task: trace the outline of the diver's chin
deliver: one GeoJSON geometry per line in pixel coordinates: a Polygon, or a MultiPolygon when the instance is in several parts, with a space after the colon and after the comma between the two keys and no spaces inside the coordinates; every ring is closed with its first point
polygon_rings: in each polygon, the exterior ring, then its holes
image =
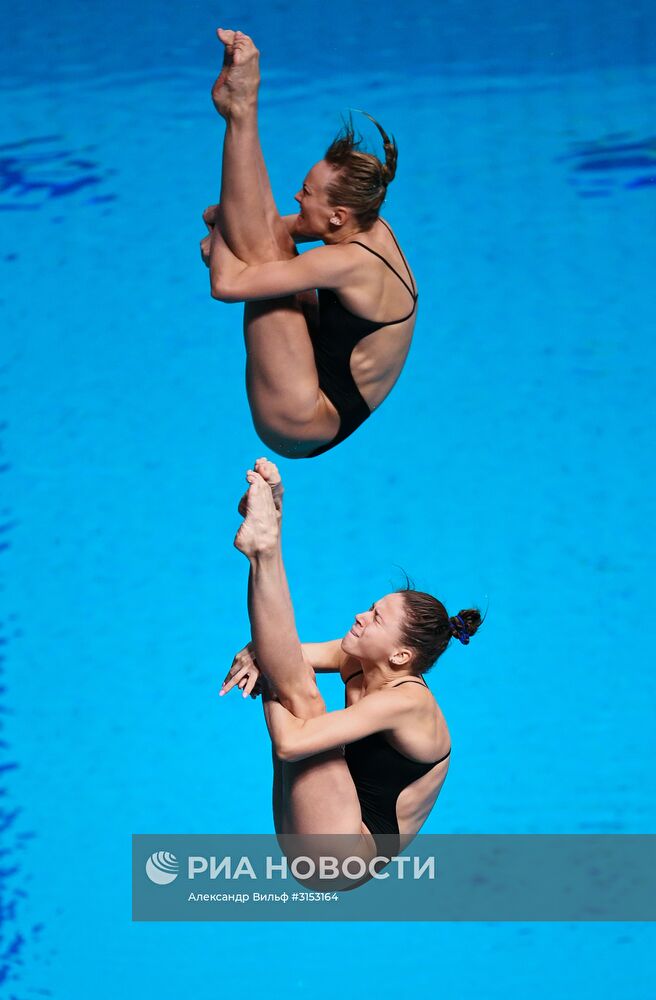
{"type": "Polygon", "coordinates": [[[294,234],[308,241],[319,241],[322,239],[321,235],[311,230],[306,224],[304,219],[297,220],[294,230],[294,234]]]}

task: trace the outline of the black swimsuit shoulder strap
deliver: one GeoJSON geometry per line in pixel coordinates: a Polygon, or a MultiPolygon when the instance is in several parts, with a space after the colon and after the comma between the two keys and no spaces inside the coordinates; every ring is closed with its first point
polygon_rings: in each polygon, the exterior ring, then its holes
{"type": "Polygon", "coordinates": [[[360,674],[363,674],[363,670],[358,670],[352,674],[344,681],[345,685],[348,684],[349,681],[356,676],[360,674]]]}
{"type": "Polygon", "coordinates": [[[408,263],[390,226],[381,218],[380,220],[390,234],[401,257],[408,273],[408,277],[413,281],[413,295],[416,296],[416,289],[408,263]]]}
{"type": "MultiPolygon", "coordinates": [[[[395,274],[404,285],[415,301],[417,297],[415,288],[409,284],[387,259],[375,250],[358,240],[352,240],[348,243],[352,245],[357,245],[363,248],[378,258],[395,274]]],[[[393,324],[384,324],[388,326],[393,324]]]]}
{"type": "MultiPolygon", "coordinates": [[[[422,675],[421,680],[417,680],[409,679],[410,680],[401,681],[392,687],[397,687],[407,683],[421,683],[427,688],[429,687],[422,675]]],[[[437,760],[433,762],[429,762],[431,766],[435,766],[448,758],[451,752],[451,748],[450,747],[446,754],[437,760]]]]}
{"type": "Polygon", "coordinates": [[[401,681],[393,685],[393,687],[397,687],[407,683],[420,683],[423,687],[429,688],[422,675],[421,680],[417,679],[410,679],[401,681]]]}

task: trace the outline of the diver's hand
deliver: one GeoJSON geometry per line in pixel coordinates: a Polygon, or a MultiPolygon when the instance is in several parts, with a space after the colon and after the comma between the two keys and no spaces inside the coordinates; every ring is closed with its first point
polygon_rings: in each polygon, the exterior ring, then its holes
{"type": "Polygon", "coordinates": [[[210,265],[211,245],[211,236],[214,226],[219,223],[220,204],[215,204],[207,207],[203,212],[202,217],[209,234],[200,241],[200,248],[202,260],[209,269],[210,265]]]}
{"type": "Polygon", "coordinates": [[[219,221],[220,204],[215,204],[207,207],[204,211],[202,217],[210,234],[212,229],[219,221]]]}
{"type": "Polygon", "coordinates": [[[211,236],[209,235],[200,240],[200,247],[201,257],[206,267],[210,268],[211,258],[211,236]]]}
{"type": "Polygon", "coordinates": [[[236,685],[242,690],[243,697],[251,696],[255,698],[263,692],[260,681],[260,672],[256,664],[252,643],[250,642],[235,655],[232,665],[219,692],[221,697],[236,685]]]}

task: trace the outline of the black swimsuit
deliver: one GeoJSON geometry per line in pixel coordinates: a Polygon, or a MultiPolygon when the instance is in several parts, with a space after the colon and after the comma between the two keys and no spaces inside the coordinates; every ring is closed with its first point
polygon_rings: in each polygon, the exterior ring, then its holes
{"type": "MultiPolygon", "coordinates": [[[[437,761],[425,763],[413,760],[392,746],[385,738],[381,731],[345,745],[345,759],[354,782],[361,808],[362,819],[373,836],[379,853],[389,857],[391,844],[397,844],[393,853],[397,853],[400,841],[396,805],[399,794],[407,786],[427,773],[437,764],[443,761],[450,755],[451,749],[437,761]],[[387,836],[383,842],[378,839],[381,834],[387,836]]],[[[360,669],[346,679],[345,685],[354,677],[364,672],[360,669]]],[[[421,683],[408,679],[392,686],[397,687],[404,683],[421,683]]],[[[422,677],[423,686],[428,686],[422,677]]]]}
{"type": "MultiPolygon", "coordinates": [[[[355,346],[366,336],[386,326],[398,325],[411,317],[416,309],[418,296],[414,283],[410,285],[381,254],[357,240],[348,241],[360,246],[380,259],[401,281],[412,295],[413,303],[411,311],[400,319],[388,322],[370,320],[355,314],[346,308],[334,292],[327,289],[318,289],[319,313],[318,327],[310,330],[320,388],[335,407],[340,417],[340,426],[337,435],[330,441],[312,451],[307,457],[314,457],[329,450],[349,436],[367,419],[371,412],[370,408],[360,392],[351,372],[350,359],[355,346]]],[[[412,280],[408,266],[390,227],[381,220],[391,234],[412,280]]]]}

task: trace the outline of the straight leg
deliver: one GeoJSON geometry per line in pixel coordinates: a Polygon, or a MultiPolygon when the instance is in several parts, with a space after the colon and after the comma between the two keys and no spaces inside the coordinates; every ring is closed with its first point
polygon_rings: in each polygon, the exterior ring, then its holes
{"type": "Polygon", "coordinates": [[[326,710],[317,686],[313,668],[304,658],[296,627],[281,551],[279,544],[275,552],[268,556],[261,556],[251,561],[248,588],[248,605],[253,645],[259,667],[281,702],[293,714],[306,719],[326,710]]]}
{"type": "Polygon", "coordinates": [[[279,217],[273,196],[259,140],[257,103],[260,79],[259,54],[251,39],[239,32],[219,31],[219,38],[225,47],[224,67],[213,89],[214,104],[227,123],[223,148],[221,198],[223,235],[233,253],[247,263],[281,259],[279,248],[280,224],[286,235],[287,256],[294,256],[295,247],[279,217]]]}
{"type": "MultiPolygon", "coordinates": [[[[269,447],[289,457],[301,457],[334,437],[339,429],[339,415],[320,389],[314,354],[308,326],[316,316],[316,293],[312,291],[283,299],[246,303],[244,310],[244,331],[247,354],[246,384],[253,420],[258,434],[269,447]]],[[[252,264],[293,258],[297,250],[276,208],[259,140],[257,102],[259,79],[258,52],[246,35],[233,41],[231,32],[220,36],[226,47],[228,62],[215,86],[215,103],[226,119],[221,190],[221,231],[232,252],[245,263],[252,264]]]]}
{"type": "MultiPolygon", "coordinates": [[[[325,712],[325,704],[318,690],[314,672],[303,656],[297,632],[280,546],[280,523],[269,486],[262,476],[255,472],[248,475],[250,484],[245,505],[246,514],[234,543],[249,559],[251,566],[248,603],[253,645],[258,666],[264,678],[263,703],[266,714],[271,685],[280,702],[298,718],[309,719],[325,712]]],[[[360,807],[353,781],[341,749],[336,748],[297,762],[282,762],[281,771],[277,771],[274,760],[274,793],[278,812],[274,822],[283,835],[311,836],[304,846],[306,852],[312,850],[312,837],[327,836],[334,854],[340,846],[330,838],[337,834],[348,834],[348,853],[354,853],[354,845],[367,859],[373,856],[374,848],[370,838],[364,836],[360,807]],[[277,800],[282,775],[282,804],[277,800]]]]}

